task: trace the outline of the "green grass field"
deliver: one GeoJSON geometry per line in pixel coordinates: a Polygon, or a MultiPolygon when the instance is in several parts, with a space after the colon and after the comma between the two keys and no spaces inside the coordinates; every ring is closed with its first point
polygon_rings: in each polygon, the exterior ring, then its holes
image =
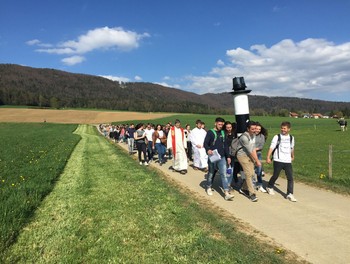
{"type": "Polygon", "coordinates": [[[35,124],[8,124],[0,123],[0,150],[0,195],[0,252],[15,241],[18,234],[46,195],[53,189],[55,183],[62,172],[70,155],[80,138],[79,136],[72,133],[75,129],[77,125],[35,124]]]}
{"type": "MultiPolygon", "coordinates": [[[[266,158],[266,154],[273,136],[279,132],[280,123],[283,121],[289,121],[292,125],[291,133],[295,138],[296,145],[295,148],[295,159],[293,166],[295,179],[313,185],[346,194],[350,194],[350,162],[350,130],[342,133],[336,119],[298,119],[286,117],[253,117],[250,119],[259,122],[268,129],[269,135],[263,151],[263,157],[266,158]],[[329,145],[333,145],[332,176],[331,180],[328,178],[329,172],[329,145]]],[[[213,128],[216,116],[210,115],[189,115],[177,115],[170,117],[155,120],[147,121],[146,122],[165,124],[170,121],[173,123],[176,118],[180,119],[182,126],[189,124],[194,128],[195,120],[200,119],[204,121],[208,129],[213,128]]],[[[272,173],[272,165],[264,164],[265,171],[272,173]]],[[[235,116],[221,116],[226,120],[234,122],[235,116]]],[[[136,120],[132,120],[124,123],[132,122],[137,123],[146,121],[136,120]]]]}
{"type": "Polygon", "coordinates": [[[74,135],[71,133],[74,126],[65,125],[27,124],[22,127],[17,125],[2,124],[1,131],[6,131],[7,140],[1,144],[7,149],[6,162],[1,158],[1,166],[12,172],[1,176],[6,183],[1,186],[0,198],[2,202],[1,212],[11,217],[2,220],[1,225],[4,230],[15,230],[13,234],[7,233],[7,239],[1,241],[0,263],[214,263],[294,263],[283,250],[260,243],[254,238],[239,232],[234,220],[223,216],[218,212],[204,206],[194,198],[181,192],[167,181],[162,175],[148,167],[141,167],[123,150],[106,140],[92,126],[79,126],[74,135]],[[40,199],[26,211],[16,227],[12,226],[11,221],[17,219],[12,208],[23,208],[15,210],[23,213],[29,198],[22,193],[17,195],[18,191],[28,185],[32,187],[26,191],[26,195],[33,193],[40,199]],[[11,132],[25,126],[27,133],[25,140],[17,140],[19,134],[11,132]],[[28,158],[23,164],[21,173],[16,171],[20,162],[18,149],[21,149],[20,155],[28,158]],[[36,173],[30,174],[33,162],[36,163],[36,173]],[[19,176],[19,181],[15,182],[12,178],[14,174],[19,176]],[[80,137],[82,137],[72,153],[70,152],[80,137]],[[59,173],[66,163],[63,173],[58,177],[59,173]],[[41,188],[48,183],[50,188],[41,188]]]}

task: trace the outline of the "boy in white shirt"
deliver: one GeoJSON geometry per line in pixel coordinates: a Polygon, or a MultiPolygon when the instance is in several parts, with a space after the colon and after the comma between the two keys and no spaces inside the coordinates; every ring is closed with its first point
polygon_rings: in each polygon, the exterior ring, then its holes
{"type": "Polygon", "coordinates": [[[268,151],[266,162],[270,164],[271,162],[271,155],[273,155],[273,167],[274,169],[273,174],[269,181],[268,186],[266,189],[270,195],[274,195],[274,185],[279,176],[282,169],[285,171],[287,179],[287,194],[286,198],[293,202],[297,201],[293,194],[294,184],[293,175],[292,162],[294,159],[294,137],[289,134],[291,127],[290,122],[281,122],[281,133],[273,137],[270,147],[268,151]]]}

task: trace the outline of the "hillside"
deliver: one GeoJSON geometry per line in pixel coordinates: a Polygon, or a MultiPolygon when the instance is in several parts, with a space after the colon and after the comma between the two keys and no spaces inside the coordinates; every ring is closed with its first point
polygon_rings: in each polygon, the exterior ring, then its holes
{"type": "MultiPolygon", "coordinates": [[[[150,112],[163,112],[202,113],[231,114],[233,110],[232,95],[225,93],[200,95],[151,83],[138,82],[122,83],[115,82],[98,76],[70,73],[53,69],[42,69],[10,64],[0,64],[0,105],[21,105],[60,108],[66,107],[75,108],[101,108],[105,109],[150,112]]],[[[345,115],[349,115],[350,103],[340,102],[332,102],[297,98],[254,96],[249,95],[250,114],[261,115],[269,114],[276,115],[292,111],[328,114],[334,112],[342,111],[345,115]]]]}

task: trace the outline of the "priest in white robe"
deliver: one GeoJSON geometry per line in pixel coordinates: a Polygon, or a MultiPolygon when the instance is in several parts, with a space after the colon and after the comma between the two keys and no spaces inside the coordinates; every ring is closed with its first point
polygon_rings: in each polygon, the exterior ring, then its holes
{"type": "Polygon", "coordinates": [[[173,156],[173,165],[169,168],[175,171],[179,172],[182,174],[187,174],[188,164],[186,150],[187,146],[187,142],[185,137],[184,130],[185,129],[181,128],[181,124],[179,120],[177,118],[174,125],[170,130],[168,134],[167,141],[167,148],[172,150],[173,156]]]}
{"type": "Polygon", "coordinates": [[[191,132],[191,137],[190,137],[192,145],[193,151],[193,167],[195,170],[198,169],[202,170],[207,171],[208,167],[208,156],[203,145],[204,144],[204,140],[206,136],[207,132],[202,127],[202,121],[197,119],[196,124],[196,128],[194,128],[191,132]]]}

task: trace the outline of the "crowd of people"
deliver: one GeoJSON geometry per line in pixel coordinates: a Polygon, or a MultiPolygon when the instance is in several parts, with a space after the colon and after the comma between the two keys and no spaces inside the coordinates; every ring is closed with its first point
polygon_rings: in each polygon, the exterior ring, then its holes
{"type": "Polygon", "coordinates": [[[161,165],[168,163],[170,170],[186,175],[190,166],[194,170],[204,171],[206,178],[206,192],[208,196],[213,196],[213,180],[215,175],[219,175],[224,198],[228,201],[234,198],[233,190],[235,189],[253,202],[258,202],[257,192],[266,193],[274,195],[274,185],[282,170],[286,172],[287,182],[287,188],[286,199],[296,202],[293,192],[294,186],[292,163],[294,159],[294,137],[290,135],[291,122],[281,122],[280,133],[273,136],[267,152],[266,163],[273,163],[273,174],[265,187],[262,179],[264,175],[262,151],[267,140],[268,132],[259,122],[248,121],[246,125],[247,129],[244,133],[237,135],[236,123],[227,121],[218,116],[215,120],[214,128],[206,129],[205,123],[201,120],[196,120],[194,129],[189,123],[182,127],[180,120],[176,119],[174,123],[170,122],[165,125],[148,123],[113,125],[99,124],[100,133],[116,142],[128,144],[128,150],[130,155],[134,154],[136,149],[139,164],[146,166],[153,162],[161,165]]]}

